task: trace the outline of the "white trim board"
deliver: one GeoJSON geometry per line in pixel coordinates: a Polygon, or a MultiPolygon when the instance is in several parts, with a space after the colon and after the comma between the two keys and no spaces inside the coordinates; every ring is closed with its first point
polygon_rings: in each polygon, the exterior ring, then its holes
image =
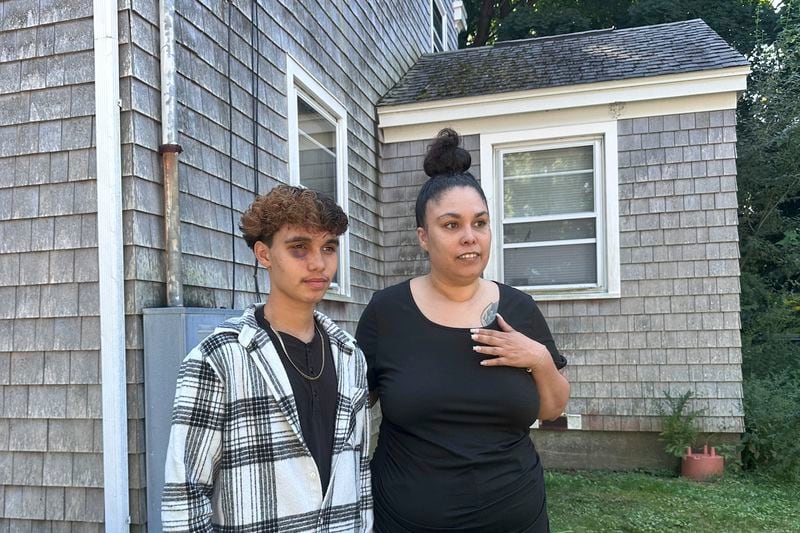
{"type": "MultiPolygon", "coordinates": [[[[727,109],[735,107],[738,94],[745,90],[749,66],[724,69],[557,87],[424,102],[378,107],[379,126],[383,131],[386,142],[396,142],[400,139],[411,140],[407,132],[399,133],[394,130],[434,123],[472,122],[480,119],[504,117],[530,113],[560,111],[610,106],[644,114],[637,116],[648,116],[695,111],[697,107],[706,109],[711,106],[710,101],[703,104],[705,98],[711,98],[718,105],[721,96],[725,107],[716,107],[712,109],[727,109]],[[660,104],[667,102],[676,110],[665,112],[660,104]],[[684,104],[691,110],[682,110],[684,104]]],[[[628,116],[611,118],[633,118],[628,116]]]]}
{"type": "Polygon", "coordinates": [[[382,129],[382,143],[391,143],[433,139],[443,127],[452,127],[462,135],[486,134],[529,129],[533,124],[537,127],[552,127],[603,122],[610,120],[626,119],[732,109],[736,108],[738,95],[735,91],[710,95],[701,95],[630,102],[617,102],[581,107],[576,106],[551,110],[531,112],[514,112],[497,116],[483,117],[453,118],[441,117],[439,121],[430,120],[415,124],[386,128],[382,129]]]}

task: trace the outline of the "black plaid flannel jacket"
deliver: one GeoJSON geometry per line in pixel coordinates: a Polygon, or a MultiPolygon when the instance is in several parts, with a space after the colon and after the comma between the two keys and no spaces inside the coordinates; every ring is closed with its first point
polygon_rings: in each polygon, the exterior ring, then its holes
{"type": "Polygon", "coordinates": [[[338,390],[331,476],[327,493],[323,494],[316,465],[303,439],[297,410],[287,375],[269,336],[258,326],[252,305],[242,316],[226,322],[190,352],[182,363],[178,379],[165,472],[165,484],[162,501],[162,520],[164,531],[293,532],[297,531],[338,532],[369,531],[372,526],[372,501],[368,457],[369,450],[370,420],[365,361],[353,338],[320,313],[314,314],[329,336],[338,379],[338,390]]]}

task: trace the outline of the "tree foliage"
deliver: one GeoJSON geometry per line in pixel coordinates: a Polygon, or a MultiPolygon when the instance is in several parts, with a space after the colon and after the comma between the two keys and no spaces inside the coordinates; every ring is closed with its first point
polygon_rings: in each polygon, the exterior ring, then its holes
{"type": "Polygon", "coordinates": [[[693,19],[702,18],[724,38],[741,52],[746,54],[752,51],[761,33],[774,38],[777,17],[769,2],[762,0],[515,0],[466,0],[465,5],[469,15],[468,28],[460,37],[460,46],[482,46],[493,42],[537,36],[544,36],[612,27],[630,27],[693,19]]]}
{"type": "Polygon", "coordinates": [[[764,42],[756,48],[752,57],[752,71],[748,91],[738,107],[739,161],[738,177],[740,214],[740,242],[742,275],[743,367],[746,375],[763,376],[770,372],[800,367],[800,241],[800,117],[800,1],[792,0],[784,4],[779,25],[780,30],[774,42],[764,42]]]}

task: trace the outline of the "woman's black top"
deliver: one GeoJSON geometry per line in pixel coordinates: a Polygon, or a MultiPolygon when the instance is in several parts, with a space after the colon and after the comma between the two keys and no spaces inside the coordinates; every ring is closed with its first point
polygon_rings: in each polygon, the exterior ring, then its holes
{"type": "MultiPolygon", "coordinates": [[[[424,316],[413,300],[409,281],[375,293],[360,320],[356,336],[368,362],[369,388],[378,392],[383,415],[377,447],[371,464],[376,531],[455,531],[496,532],[547,531],[544,482],[539,457],[529,437],[529,427],[538,418],[539,399],[534,380],[524,369],[508,367],[483,367],[478,363],[484,357],[474,351],[469,329],[448,327],[434,323],[424,316]]],[[[567,364],[565,359],[559,354],[543,316],[529,295],[499,283],[499,312],[513,328],[546,345],[559,369],[567,364]]],[[[486,328],[499,330],[496,320],[486,328]]]]}
{"type": "Polygon", "coordinates": [[[303,438],[317,466],[321,482],[322,494],[326,493],[330,478],[337,403],[337,376],[329,340],[324,329],[315,323],[317,330],[310,344],[285,333],[280,333],[289,354],[284,353],[280,343],[265,318],[262,306],[255,314],[259,324],[269,335],[282,362],[291,386],[298,413],[303,438]],[[320,373],[323,347],[325,356],[325,367],[319,379],[310,381],[299,374],[287,357],[306,375],[315,376],[320,373]]]}

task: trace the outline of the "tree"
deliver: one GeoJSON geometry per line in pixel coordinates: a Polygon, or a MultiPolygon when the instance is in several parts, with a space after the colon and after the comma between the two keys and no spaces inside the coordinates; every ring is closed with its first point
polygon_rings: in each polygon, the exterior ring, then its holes
{"type": "Polygon", "coordinates": [[[780,20],[780,31],[774,43],[766,42],[757,47],[752,57],[752,72],[748,91],[738,107],[740,238],[742,278],[743,366],[746,375],[762,376],[772,370],[800,367],[800,318],[800,157],[800,31],[800,2],[793,0],[784,4],[780,20]]]}
{"type": "Polygon", "coordinates": [[[537,36],[543,36],[614,27],[631,27],[702,18],[734,47],[744,54],[750,54],[759,38],[774,39],[777,17],[768,0],[534,0],[468,0],[464,3],[469,13],[468,28],[460,37],[460,46],[482,46],[493,42],[537,36]]]}

